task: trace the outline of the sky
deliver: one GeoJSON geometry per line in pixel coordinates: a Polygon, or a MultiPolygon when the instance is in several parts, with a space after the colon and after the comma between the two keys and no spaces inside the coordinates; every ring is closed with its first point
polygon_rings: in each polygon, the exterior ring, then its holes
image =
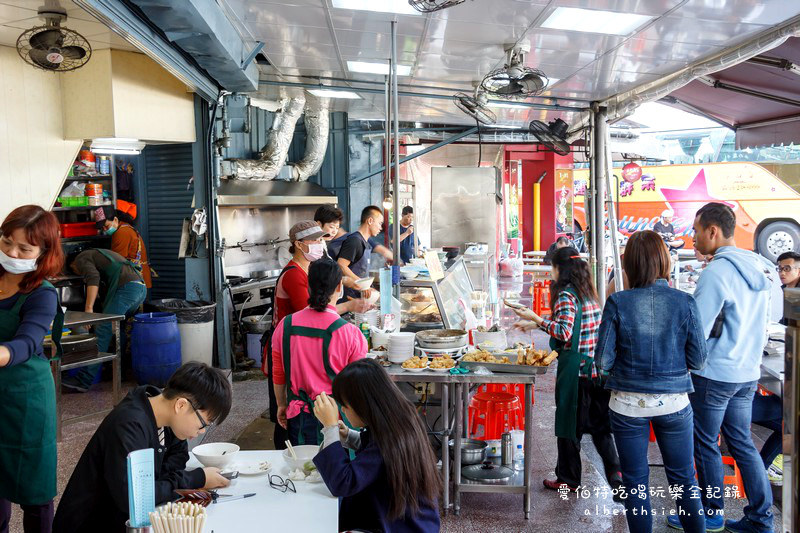
{"type": "Polygon", "coordinates": [[[719,124],[698,115],[692,114],[679,109],[658,103],[653,102],[641,105],[635,112],[635,113],[626,118],[644,125],[650,130],[655,131],[707,128],[718,128],[719,124]]]}

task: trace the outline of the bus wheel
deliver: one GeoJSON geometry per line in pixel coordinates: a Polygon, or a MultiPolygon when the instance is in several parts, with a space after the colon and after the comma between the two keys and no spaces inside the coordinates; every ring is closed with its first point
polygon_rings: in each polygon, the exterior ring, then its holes
{"type": "Polygon", "coordinates": [[[773,222],[765,227],[759,234],[757,244],[757,251],[762,255],[771,261],[775,262],[780,254],[789,251],[795,251],[800,250],[800,229],[796,224],[789,222],[773,222]]]}

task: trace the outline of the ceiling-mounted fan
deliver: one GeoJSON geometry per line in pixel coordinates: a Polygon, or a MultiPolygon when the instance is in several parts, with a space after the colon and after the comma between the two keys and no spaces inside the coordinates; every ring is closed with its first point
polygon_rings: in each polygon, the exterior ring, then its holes
{"type": "Polygon", "coordinates": [[[545,148],[560,155],[566,155],[570,153],[570,144],[566,138],[568,131],[568,126],[566,122],[558,118],[547,124],[541,121],[537,120],[532,121],[529,126],[529,130],[545,148]]]}
{"type": "Polygon", "coordinates": [[[465,2],[465,0],[408,0],[408,3],[418,11],[424,13],[430,13],[445,9],[465,2]]]}
{"type": "Polygon", "coordinates": [[[485,94],[477,88],[473,97],[464,93],[456,93],[453,97],[454,103],[460,110],[480,123],[486,125],[493,125],[496,121],[496,116],[486,105],[488,100],[485,94]]]}
{"type": "Polygon", "coordinates": [[[45,25],[34,27],[22,33],[17,39],[16,48],[21,58],[29,64],[35,67],[50,71],[61,72],[77,69],[87,63],[91,56],[92,50],[87,40],[81,34],[60,25],[67,19],[66,10],[60,6],[57,0],[47,0],[44,6],[39,8],[38,15],[45,20],[45,25]]]}
{"type": "Polygon", "coordinates": [[[524,42],[522,43],[507,43],[504,47],[506,54],[506,62],[504,66],[491,72],[485,76],[481,83],[481,87],[488,93],[494,96],[509,98],[534,96],[542,93],[548,85],[549,79],[541,70],[525,66],[524,62],[526,54],[530,51],[530,43],[524,42]]]}

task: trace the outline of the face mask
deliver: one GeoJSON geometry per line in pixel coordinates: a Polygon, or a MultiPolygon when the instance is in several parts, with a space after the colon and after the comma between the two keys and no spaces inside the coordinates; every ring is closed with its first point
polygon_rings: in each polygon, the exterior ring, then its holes
{"type": "Polygon", "coordinates": [[[11,258],[0,249],[0,265],[8,272],[12,274],[23,274],[32,272],[36,270],[36,265],[37,259],[25,259],[11,258]]]}
{"type": "Polygon", "coordinates": [[[117,228],[113,226],[112,226],[109,228],[104,230],[105,235],[110,236],[114,234],[117,230],[117,228]]]}
{"type": "Polygon", "coordinates": [[[322,243],[308,243],[308,251],[303,251],[303,255],[307,260],[312,262],[321,258],[324,251],[324,247],[322,243]]]}

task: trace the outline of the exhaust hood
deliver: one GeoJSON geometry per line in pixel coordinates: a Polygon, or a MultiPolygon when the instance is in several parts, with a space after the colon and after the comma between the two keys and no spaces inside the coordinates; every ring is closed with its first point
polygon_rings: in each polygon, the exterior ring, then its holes
{"type": "Polygon", "coordinates": [[[338,204],[338,197],[319,185],[306,181],[293,181],[273,180],[269,181],[249,180],[229,180],[222,180],[218,190],[218,205],[230,207],[257,207],[315,205],[330,203],[338,204]]]}

